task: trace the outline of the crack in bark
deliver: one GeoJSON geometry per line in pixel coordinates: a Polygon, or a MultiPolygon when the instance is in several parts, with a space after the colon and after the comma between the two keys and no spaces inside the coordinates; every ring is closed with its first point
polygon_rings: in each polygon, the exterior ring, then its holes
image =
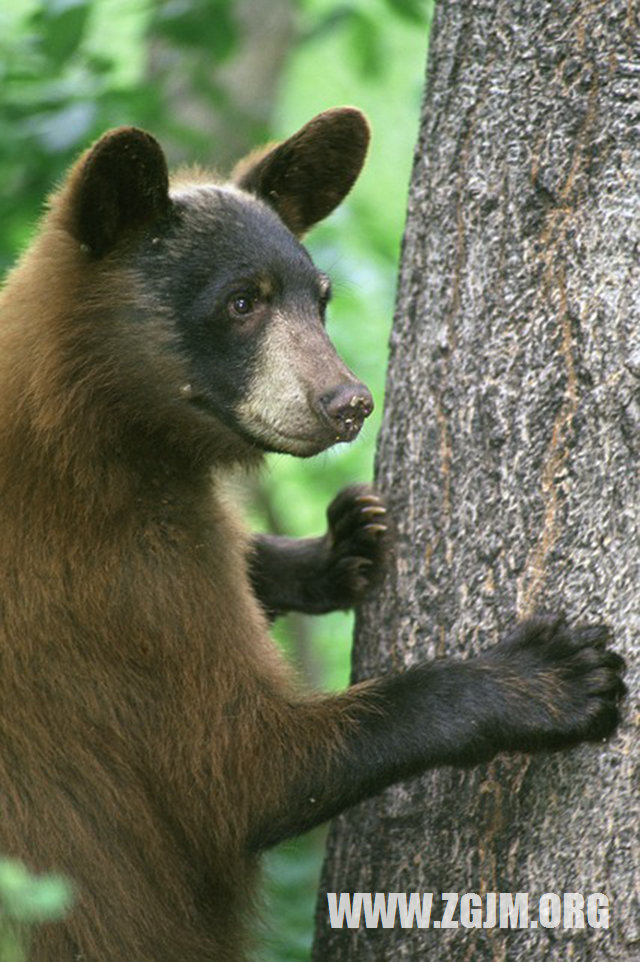
{"type": "MultiPolygon", "coordinates": [[[[588,176],[586,171],[598,114],[598,100],[599,86],[594,65],[585,116],[577,137],[568,175],[558,194],[562,205],[551,212],[540,240],[544,261],[543,290],[547,304],[551,305],[554,291],[559,300],[560,353],[563,359],[567,380],[564,400],[554,423],[542,470],[540,487],[544,505],[542,526],[536,542],[529,553],[517,587],[517,608],[521,616],[532,614],[540,604],[540,600],[544,593],[547,575],[546,561],[561,535],[557,522],[560,491],[559,482],[574,442],[574,420],[580,401],[574,359],[575,344],[572,334],[567,292],[566,259],[561,249],[567,239],[580,195],[586,191],[579,178],[581,172],[588,176]]],[[[532,179],[535,185],[538,172],[538,161],[535,157],[532,166],[532,179]]],[[[579,23],[580,48],[584,47],[584,23],[579,23]]]]}

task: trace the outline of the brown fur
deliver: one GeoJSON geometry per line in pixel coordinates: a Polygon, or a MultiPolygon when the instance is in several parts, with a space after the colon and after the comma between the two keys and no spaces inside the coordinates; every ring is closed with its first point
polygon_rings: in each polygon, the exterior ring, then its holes
{"type": "Polygon", "coordinates": [[[81,160],[52,204],[35,244],[10,276],[0,302],[0,529],[2,632],[0,639],[0,853],[24,859],[31,870],[63,872],[74,881],[78,899],[67,923],[43,927],[36,933],[31,958],[36,962],[63,962],[77,958],[96,962],[226,960],[243,958],[240,920],[252,894],[256,860],[247,843],[284,803],[289,770],[314,741],[318,759],[336,743],[343,709],[348,712],[352,697],[305,703],[293,691],[289,672],[269,638],[265,618],[251,591],[246,572],[245,539],[219,496],[208,466],[224,448],[199,437],[192,415],[183,419],[165,386],[173,383],[176,397],[186,376],[179,360],[157,347],[171,337],[158,316],[155,340],[138,334],[120,318],[140,297],[138,277],[123,270],[118,254],[93,262],[75,239],[69,208],[83,170],[81,160]],[[169,424],[175,443],[166,461],[145,458],[157,427],[169,424]],[[186,448],[201,453],[186,464],[186,448]]]}

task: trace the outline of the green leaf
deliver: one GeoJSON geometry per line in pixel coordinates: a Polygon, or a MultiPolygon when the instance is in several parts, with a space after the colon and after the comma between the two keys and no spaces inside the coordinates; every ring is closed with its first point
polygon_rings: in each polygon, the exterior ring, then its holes
{"type": "Polygon", "coordinates": [[[48,876],[38,877],[30,874],[22,864],[15,860],[0,860],[0,916],[5,915],[9,918],[18,921],[39,921],[60,918],[69,908],[73,899],[71,887],[64,879],[56,876],[48,876]]]}
{"type": "Polygon", "coordinates": [[[426,24],[428,19],[424,0],[386,0],[387,4],[391,7],[394,12],[405,19],[415,23],[426,24]]]}
{"type": "Polygon", "coordinates": [[[238,32],[229,0],[199,0],[188,5],[184,5],[177,2],[161,7],[155,21],[153,31],[175,44],[190,47],[208,52],[212,60],[220,62],[230,56],[236,48],[238,37],[238,32]]]}
{"type": "Polygon", "coordinates": [[[354,10],[350,22],[350,33],[349,37],[355,62],[357,63],[360,71],[364,76],[379,76],[383,70],[384,60],[382,49],[382,30],[380,24],[363,12],[354,10]]]}
{"type": "Polygon", "coordinates": [[[90,10],[89,5],[82,3],[72,5],[52,5],[42,13],[41,21],[42,33],[40,44],[42,52],[56,65],[61,65],[72,56],[79,46],[84,36],[90,10]]]}

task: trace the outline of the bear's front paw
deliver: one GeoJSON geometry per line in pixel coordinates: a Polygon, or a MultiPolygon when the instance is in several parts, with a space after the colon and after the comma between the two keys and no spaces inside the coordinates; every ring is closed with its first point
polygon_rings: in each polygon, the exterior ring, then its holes
{"type": "Polygon", "coordinates": [[[599,740],[612,734],[620,720],[619,703],[626,690],[622,678],[625,663],[620,656],[607,648],[612,633],[606,625],[570,627],[562,617],[536,617],[521,623],[489,655],[489,661],[498,662],[504,686],[509,690],[514,709],[513,725],[514,747],[526,749],[553,749],[566,747],[587,740],[599,740]]]}
{"type": "Polygon", "coordinates": [[[355,605],[378,580],[383,569],[389,541],[389,525],[386,508],[382,499],[368,485],[354,485],[345,489],[336,496],[327,511],[328,531],[325,537],[327,552],[327,577],[338,607],[346,608],[355,605]]]}

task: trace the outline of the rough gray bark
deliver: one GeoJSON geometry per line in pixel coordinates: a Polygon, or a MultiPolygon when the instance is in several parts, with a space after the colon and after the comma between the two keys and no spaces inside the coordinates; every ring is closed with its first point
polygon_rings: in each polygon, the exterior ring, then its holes
{"type": "Polygon", "coordinates": [[[398,529],[396,566],[383,591],[358,617],[353,676],[359,679],[436,655],[469,655],[493,643],[514,620],[536,610],[564,610],[571,620],[605,619],[615,627],[616,647],[627,656],[629,694],[623,730],[610,742],[548,757],[507,756],[474,770],[443,769],[402,785],[340,817],[332,827],[319,899],[314,960],[403,960],[636,960],[640,958],[638,736],[638,670],[640,571],[640,29],[634,0],[451,0],[437,4],[420,136],[415,159],[387,386],[386,413],[379,442],[376,483],[388,498],[398,529]],[[543,892],[605,893],[610,901],[610,928],[447,929],[330,929],[325,892],[435,892],[434,918],[441,918],[440,892],[529,892],[533,919],[543,892]]]}

